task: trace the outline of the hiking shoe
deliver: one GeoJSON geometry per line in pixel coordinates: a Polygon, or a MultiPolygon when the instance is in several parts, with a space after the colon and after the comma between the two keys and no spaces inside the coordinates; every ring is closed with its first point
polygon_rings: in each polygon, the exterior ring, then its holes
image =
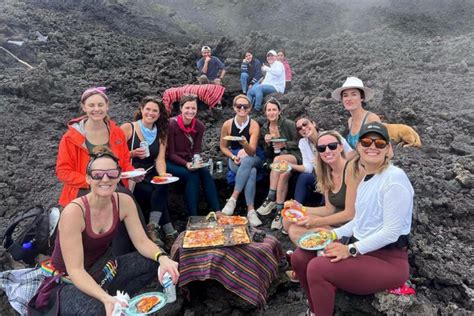
{"type": "Polygon", "coordinates": [[[270,214],[273,209],[276,208],[276,202],[269,200],[271,199],[266,198],[263,203],[256,211],[258,214],[262,215],[266,215],[270,214]]]}
{"type": "Polygon", "coordinates": [[[282,218],[280,214],[277,214],[273,221],[272,221],[271,225],[271,229],[274,230],[278,230],[282,229],[283,226],[282,222],[282,218]]]}
{"type": "Polygon", "coordinates": [[[169,253],[172,247],[178,236],[178,233],[175,229],[175,231],[169,234],[166,234],[164,242],[164,250],[168,252],[169,253]]]}
{"type": "Polygon", "coordinates": [[[299,283],[299,281],[296,274],[294,270],[289,270],[285,272],[285,273],[289,279],[291,283],[292,282],[295,283],[299,283]]]}
{"type": "Polygon", "coordinates": [[[160,226],[157,224],[152,222],[148,224],[147,223],[146,230],[147,235],[151,241],[152,241],[157,245],[162,248],[164,247],[164,242],[161,240],[160,235],[160,226]]]}
{"type": "Polygon", "coordinates": [[[236,202],[238,202],[233,198],[232,197],[228,199],[227,202],[222,210],[222,213],[229,216],[233,214],[236,206],[236,202]]]}
{"type": "Polygon", "coordinates": [[[216,111],[217,110],[221,111],[223,108],[222,104],[221,103],[217,103],[216,107],[216,111]]]}
{"type": "Polygon", "coordinates": [[[247,218],[251,226],[252,226],[256,227],[262,225],[262,223],[260,219],[259,220],[257,213],[256,214],[255,210],[250,210],[249,212],[248,210],[247,218]]]}

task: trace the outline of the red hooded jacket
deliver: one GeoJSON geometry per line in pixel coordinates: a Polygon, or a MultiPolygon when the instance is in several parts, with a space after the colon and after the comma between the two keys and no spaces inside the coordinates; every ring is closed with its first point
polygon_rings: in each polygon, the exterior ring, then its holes
{"type": "MultiPolygon", "coordinates": [[[[86,170],[90,157],[85,144],[85,137],[83,127],[81,123],[87,116],[83,116],[72,120],[68,123],[68,130],[63,136],[59,145],[56,167],[56,173],[59,180],[64,183],[59,202],[60,205],[65,206],[71,201],[77,197],[79,189],[84,188],[88,190],[89,186],[86,181],[86,170]]],[[[109,147],[119,160],[119,164],[123,171],[130,171],[135,169],[130,162],[131,157],[123,131],[117,126],[115,122],[108,120],[109,134],[109,147]]],[[[127,187],[128,181],[122,180],[127,187]]]]}

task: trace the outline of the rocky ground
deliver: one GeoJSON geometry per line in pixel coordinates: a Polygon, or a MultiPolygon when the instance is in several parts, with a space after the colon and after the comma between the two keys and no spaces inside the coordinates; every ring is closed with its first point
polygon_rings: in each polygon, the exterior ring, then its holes
{"type": "MultiPolygon", "coordinates": [[[[474,12],[473,1],[368,1],[362,5],[347,7],[343,1],[313,2],[304,0],[290,7],[279,1],[257,3],[246,1],[163,1],[158,5],[152,1],[7,1],[0,2],[0,44],[35,68],[28,69],[0,50],[0,162],[0,232],[15,213],[36,203],[49,207],[56,204],[61,186],[54,174],[57,146],[69,120],[78,114],[80,93],[86,88],[95,85],[107,86],[111,101],[111,117],[118,122],[129,121],[139,99],[145,95],[162,93],[167,88],[195,82],[194,63],[203,44],[210,45],[229,67],[224,83],[227,88],[222,112],[201,111],[199,115],[206,125],[204,156],[219,160],[218,135],[223,120],[232,116],[230,100],[238,91],[238,76],[241,54],[251,48],[261,60],[269,48],[285,48],[294,73],[293,90],[281,98],[287,116],[292,119],[304,114],[314,118],[322,128],[344,130],[348,115],[340,104],[330,99],[330,92],[341,84],[348,75],[356,75],[377,92],[367,107],[382,116],[389,122],[410,124],[419,132],[424,146],[419,150],[407,148],[397,149],[395,162],[408,173],[416,193],[410,254],[411,280],[417,292],[416,298],[376,294],[363,298],[339,294],[336,312],[340,314],[469,314],[473,308],[474,292],[472,208],[473,203],[474,61],[474,30],[471,16],[474,12]],[[49,37],[46,43],[37,40],[36,30],[49,37]],[[204,14],[215,16],[215,23],[203,22],[204,14]],[[23,47],[10,44],[8,40],[24,41],[23,47]]],[[[209,285],[189,302],[180,301],[168,314],[200,315],[209,314],[241,315],[245,314],[276,315],[297,314],[305,311],[305,299],[298,285],[289,284],[283,277],[274,287],[266,311],[256,311],[224,295],[217,285],[209,285]]],[[[11,263],[2,255],[1,270],[11,268],[11,263]]],[[[2,315],[12,314],[3,296],[2,315]]],[[[182,210],[181,200],[172,198],[172,208],[182,210]]],[[[285,236],[279,235],[286,250],[291,247],[285,236]]],[[[228,194],[228,188],[220,192],[223,200],[228,194]]],[[[175,215],[181,228],[184,222],[175,215]]]]}

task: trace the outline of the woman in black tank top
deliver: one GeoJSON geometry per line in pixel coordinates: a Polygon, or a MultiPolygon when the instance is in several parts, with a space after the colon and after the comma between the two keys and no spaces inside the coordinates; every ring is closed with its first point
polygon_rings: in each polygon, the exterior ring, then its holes
{"type": "Polygon", "coordinates": [[[144,98],[140,103],[135,114],[135,121],[131,123],[126,123],[121,126],[125,134],[132,158],[132,163],[134,167],[147,169],[153,167],[146,175],[144,181],[136,184],[133,193],[143,212],[148,223],[147,228],[147,235],[157,244],[166,248],[170,248],[177,236],[177,232],[174,228],[171,222],[168,209],[168,185],[155,185],[150,182],[153,177],[159,175],[167,175],[165,158],[168,128],[168,114],[164,105],[161,99],[149,96],[144,98]],[[161,226],[165,235],[165,244],[159,239],[161,226]],[[141,146],[141,143],[146,143],[149,154],[147,155],[146,147],[141,146]]]}
{"type": "Polygon", "coordinates": [[[288,233],[291,240],[295,243],[305,232],[312,231],[317,227],[337,227],[351,220],[355,214],[355,196],[357,186],[351,175],[347,176],[349,172],[346,168],[347,162],[343,148],[343,138],[337,131],[331,130],[320,133],[317,139],[316,174],[318,191],[324,194],[325,198],[325,205],[321,207],[307,207],[308,213],[310,214],[306,220],[294,224],[284,220],[284,226],[288,233]]]}

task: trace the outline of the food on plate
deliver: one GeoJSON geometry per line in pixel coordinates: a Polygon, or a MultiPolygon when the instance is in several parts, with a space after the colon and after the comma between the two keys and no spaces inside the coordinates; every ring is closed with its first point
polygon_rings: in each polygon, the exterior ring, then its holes
{"type": "Polygon", "coordinates": [[[168,178],[164,176],[154,176],[152,180],[153,182],[157,183],[161,183],[166,182],[168,178]]]}
{"type": "Polygon", "coordinates": [[[219,216],[217,221],[219,225],[246,225],[248,222],[247,218],[242,216],[229,216],[221,214],[219,216]]]}
{"type": "Polygon", "coordinates": [[[318,232],[320,233],[316,233],[312,234],[300,241],[300,246],[304,248],[315,248],[321,246],[325,243],[326,243],[329,238],[330,240],[330,234],[329,234],[325,232],[318,232]]]}
{"type": "Polygon", "coordinates": [[[301,209],[283,209],[282,212],[282,216],[287,220],[291,222],[298,222],[304,220],[307,216],[305,208],[304,207],[301,209]]]}
{"type": "Polygon", "coordinates": [[[237,136],[234,136],[228,135],[223,137],[224,140],[233,141],[238,141],[242,140],[242,138],[237,136]]]}
{"type": "Polygon", "coordinates": [[[138,311],[140,313],[146,313],[151,310],[154,306],[160,302],[160,298],[157,296],[147,296],[142,298],[136,303],[137,312],[138,311]]]}
{"type": "Polygon", "coordinates": [[[297,201],[292,199],[284,202],[284,209],[292,209],[299,210],[303,209],[303,205],[297,201]]]}
{"type": "Polygon", "coordinates": [[[224,227],[217,227],[215,228],[210,228],[195,230],[187,230],[183,242],[183,248],[197,248],[202,247],[221,246],[225,244],[224,227]]]}
{"type": "Polygon", "coordinates": [[[285,172],[289,170],[289,166],[287,162],[283,161],[281,162],[277,162],[273,163],[270,165],[271,169],[272,169],[278,172],[285,172]]]}
{"type": "Polygon", "coordinates": [[[232,233],[232,240],[234,244],[245,244],[250,243],[250,240],[246,227],[234,227],[232,233]]]}

